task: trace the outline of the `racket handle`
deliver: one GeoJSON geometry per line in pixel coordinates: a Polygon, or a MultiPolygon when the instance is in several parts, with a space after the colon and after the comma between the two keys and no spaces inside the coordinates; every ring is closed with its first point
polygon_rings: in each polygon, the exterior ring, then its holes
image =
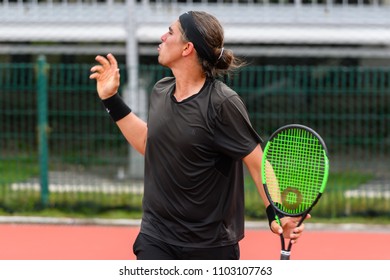
{"type": "Polygon", "coordinates": [[[283,250],[282,249],[281,254],[280,260],[290,260],[290,253],[292,252],[284,250],[283,250]]]}

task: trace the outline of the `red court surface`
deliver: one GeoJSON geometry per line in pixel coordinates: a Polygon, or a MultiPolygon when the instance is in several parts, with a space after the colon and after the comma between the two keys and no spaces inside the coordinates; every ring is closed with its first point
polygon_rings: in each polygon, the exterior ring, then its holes
{"type": "MultiPolygon", "coordinates": [[[[138,227],[124,226],[38,225],[16,224],[0,224],[0,260],[118,260],[135,259],[132,250],[132,245],[139,229],[138,227]]],[[[390,260],[390,232],[341,231],[306,230],[297,244],[293,246],[291,259],[298,260],[390,260]]],[[[280,251],[280,242],[278,236],[265,229],[247,229],[245,238],[241,243],[241,260],[278,260],[280,251]]]]}

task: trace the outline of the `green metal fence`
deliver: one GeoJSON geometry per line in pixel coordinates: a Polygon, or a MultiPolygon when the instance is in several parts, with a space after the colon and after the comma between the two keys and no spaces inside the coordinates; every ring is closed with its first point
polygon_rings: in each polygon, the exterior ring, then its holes
{"type": "MultiPolygon", "coordinates": [[[[129,148],[125,140],[104,110],[96,94],[94,81],[89,80],[89,64],[47,64],[41,56],[36,63],[0,64],[0,212],[16,212],[48,207],[75,210],[80,208],[93,212],[116,208],[139,209],[142,198],[142,180],[128,175],[134,151],[129,148]]],[[[243,69],[227,81],[245,100],[254,126],[265,139],[277,128],[288,123],[301,123],[312,127],[322,135],[329,148],[331,164],[331,173],[326,191],[315,211],[317,216],[334,217],[348,215],[388,215],[390,208],[390,68],[297,66],[251,66],[243,69]]],[[[148,93],[156,81],[170,72],[156,65],[143,65],[139,71],[143,89],[148,93]]],[[[261,217],[263,213],[258,195],[253,195],[255,188],[249,178],[246,185],[247,197],[247,212],[249,216],[261,217]]],[[[126,86],[126,67],[121,65],[122,85],[126,86]]]]}

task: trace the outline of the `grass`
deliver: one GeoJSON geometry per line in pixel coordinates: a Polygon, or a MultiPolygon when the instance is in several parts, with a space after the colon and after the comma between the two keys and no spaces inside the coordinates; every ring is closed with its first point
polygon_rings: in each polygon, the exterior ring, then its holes
{"type": "MultiPolygon", "coordinates": [[[[139,219],[142,215],[142,196],[131,194],[112,194],[88,193],[51,193],[48,207],[43,207],[40,198],[40,193],[36,191],[13,191],[8,186],[13,182],[20,182],[39,175],[39,169],[37,163],[27,158],[0,160],[0,215],[7,216],[33,216],[79,218],[130,219],[139,219]]],[[[313,219],[309,222],[336,223],[389,223],[390,204],[389,200],[352,199],[346,200],[343,194],[346,190],[355,188],[373,179],[374,175],[357,172],[342,172],[338,173],[331,173],[328,182],[325,192],[318,204],[313,210],[313,219]]],[[[245,178],[246,220],[265,220],[264,205],[250,176],[245,178]]]]}
{"type": "Polygon", "coordinates": [[[358,187],[368,182],[374,178],[374,175],[369,173],[356,172],[350,171],[351,172],[346,172],[330,173],[325,191],[325,192],[336,191],[344,191],[357,188],[358,187]]]}
{"type": "Polygon", "coordinates": [[[15,191],[4,197],[0,197],[0,215],[29,216],[58,217],[81,218],[105,218],[116,219],[131,218],[133,219],[142,217],[142,196],[133,194],[112,194],[90,193],[51,193],[48,206],[43,206],[41,201],[39,192],[27,191],[20,191],[15,194],[15,191]]]}
{"type": "Polygon", "coordinates": [[[47,209],[38,210],[32,211],[16,211],[11,214],[4,211],[0,211],[0,216],[13,216],[36,217],[41,217],[64,218],[89,219],[95,218],[106,219],[139,219],[143,216],[141,211],[130,211],[122,209],[113,210],[113,209],[100,212],[100,213],[89,214],[81,212],[73,211],[66,211],[59,209],[55,209],[49,208],[47,209]]]}
{"type": "MultiPolygon", "coordinates": [[[[356,172],[352,171],[348,171],[345,172],[330,173],[325,191],[325,193],[331,191],[343,191],[351,189],[354,189],[363,184],[366,183],[374,178],[374,175],[369,173],[356,172]]],[[[251,177],[247,176],[245,180],[245,186],[248,191],[257,191],[256,187],[251,177]]]]}
{"type": "MultiPolygon", "coordinates": [[[[331,173],[328,180],[327,186],[322,197],[316,206],[312,211],[312,216],[325,220],[333,220],[338,219],[343,220],[349,218],[355,220],[360,218],[364,220],[368,219],[371,220],[376,219],[379,223],[383,220],[388,221],[388,217],[390,212],[390,200],[382,198],[368,198],[364,197],[356,198],[345,198],[344,192],[350,189],[354,189],[374,178],[373,174],[368,174],[356,172],[341,172],[339,173],[331,173]]],[[[247,177],[245,182],[246,190],[246,209],[247,219],[253,220],[265,218],[263,202],[261,200],[254,183],[250,177],[247,177]]]]}
{"type": "Polygon", "coordinates": [[[33,177],[37,177],[39,174],[39,167],[36,160],[30,156],[26,157],[21,157],[9,159],[0,159],[0,186],[3,185],[10,184],[16,182],[21,182],[33,177]]]}

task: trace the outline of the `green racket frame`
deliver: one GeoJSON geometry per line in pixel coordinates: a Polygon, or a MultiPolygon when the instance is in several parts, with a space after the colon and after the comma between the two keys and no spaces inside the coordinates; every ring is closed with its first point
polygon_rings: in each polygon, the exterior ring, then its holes
{"type": "MultiPolygon", "coordinates": [[[[325,143],[319,134],[312,129],[306,126],[298,124],[290,124],[277,129],[270,137],[263,152],[262,165],[262,178],[266,195],[275,211],[275,218],[280,225],[280,220],[278,214],[284,216],[303,216],[297,226],[300,226],[306,216],[316,204],[325,190],[329,173],[329,165],[328,152],[325,143]]],[[[289,259],[291,247],[291,239],[288,250],[284,250],[284,239],[281,234],[282,244],[282,254],[281,259],[289,259]]]]}

